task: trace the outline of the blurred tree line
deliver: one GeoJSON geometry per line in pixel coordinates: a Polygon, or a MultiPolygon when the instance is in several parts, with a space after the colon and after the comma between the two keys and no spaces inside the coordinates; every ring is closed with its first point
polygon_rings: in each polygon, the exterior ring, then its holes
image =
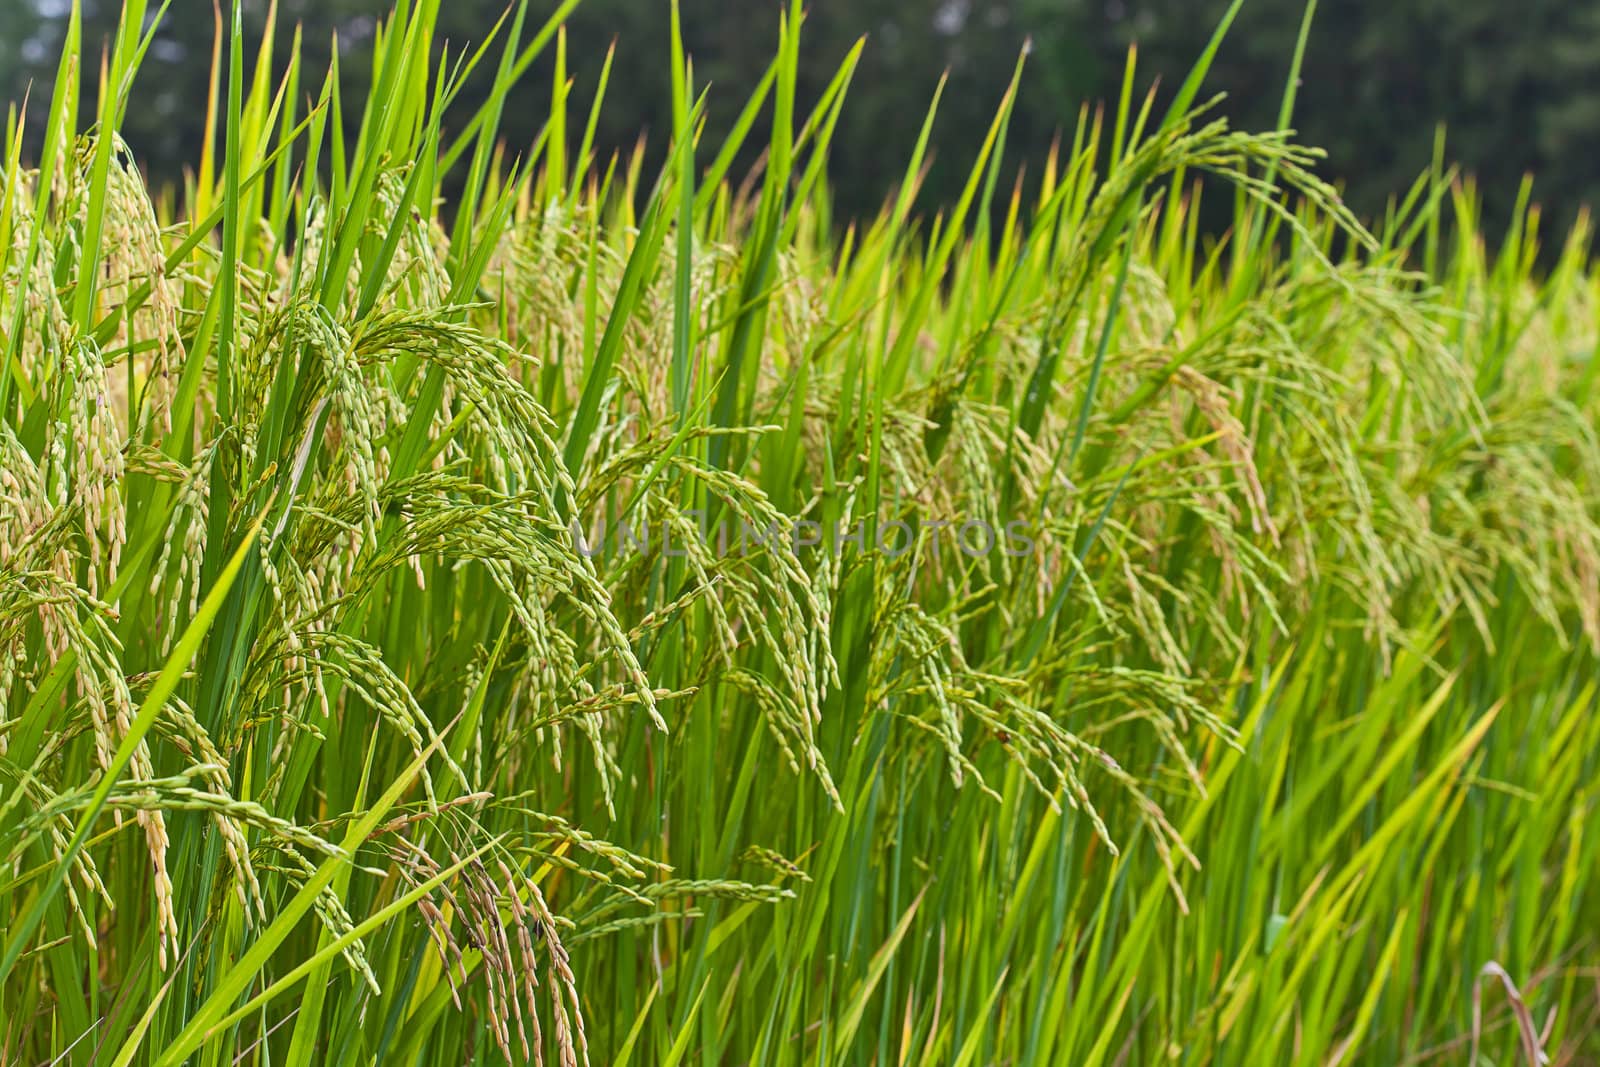
{"type": "MultiPolygon", "coordinates": [[[[1536,173],[1536,197],[1563,221],[1600,194],[1600,0],[1322,0],[1307,52],[1295,123],[1303,140],[1329,150],[1326,176],[1343,183],[1357,209],[1375,213],[1429,164],[1438,123],[1448,126],[1447,154],[1479,177],[1491,212],[1508,207],[1525,172],[1536,173]]],[[[1024,41],[1033,45],[1008,150],[1013,162],[1038,161],[1060,129],[1070,133],[1083,102],[1115,98],[1128,44],[1138,42],[1141,90],[1155,80],[1174,88],[1203,47],[1227,0],[811,0],[803,47],[804,93],[819,93],[856,39],[869,38],[836,139],[831,172],[838,208],[847,216],[873,212],[901,174],[942,71],[950,72],[934,138],[938,152],[925,203],[947,200],[958,189],[1024,41]]],[[[585,0],[567,23],[575,105],[586,109],[608,47],[616,41],[617,59],[599,130],[602,147],[628,149],[643,131],[653,151],[663,150],[670,125],[667,0],[585,0]]],[[[177,181],[199,153],[215,21],[209,0],[173,0],[147,59],[124,132],[156,182],[177,181]]],[[[709,84],[712,129],[731,123],[773,53],[780,0],[682,0],[684,26],[699,85],[709,84]]],[[[1305,0],[1248,0],[1218,59],[1207,87],[1229,94],[1224,109],[1235,122],[1258,129],[1274,125],[1305,0]]],[[[0,0],[0,95],[18,102],[31,85],[36,118],[42,118],[69,0],[0,0]]],[[[375,21],[391,0],[278,0],[281,44],[301,24],[309,70],[324,69],[337,30],[343,68],[352,86],[365,77],[375,21]]],[[[440,27],[454,48],[482,40],[509,0],[446,0],[440,27]]],[[[530,142],[549,106],[549,54],[507,108],[507,136],[530,142]]],[[[87,44],[107,40],[121,0],[83,0],[87,44]]],[[[248,34],[260,35],[267,0],[244,0],[248,34]]],[[[534,0],[534,16],[554,6],[552,0],[534,0]]]]}

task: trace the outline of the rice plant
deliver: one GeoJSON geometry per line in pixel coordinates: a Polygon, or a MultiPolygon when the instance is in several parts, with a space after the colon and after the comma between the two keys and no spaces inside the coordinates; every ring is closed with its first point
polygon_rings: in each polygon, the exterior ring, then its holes
{"type": "Polygon", "coordinates": [[[95,66],[74,8],[52,96],[10,109],[0,207],[0,1062],[145,1064],[1584,1063],[1600,1058],[1600,836],[1595,832],[1600,634],[1600,286],[1583,225],[1541,264],[1538,213],[1526,194],[1507,240],[1489,251],[1472,183],[1438,163],[1377,220],[1357,220],[1292,133],[1292,87],[1277,132],[1232,130],[1202,91],[1237,2],[1176,93],[1142,95],[1132,59],[1119,100],[1085,112],[1043,172],[1023,183],[1004,149],[1023,56],[956,203],[924,203],[938,94],[896,194],[874,219],[842,221],[829,210],[828,150],[862,44],[814,100],[798,92],[802,5],[788,8],[767,76],[732,130],[712,131],[680,36],[664,44],[676,118],[660,173],[594,146],[606,84],[570,85],[560,7],[517,4],[476,43],[436,40],[437,0],[402,0],[376,33],[368,95],[244,35],[238,0],[218,28],[206,147],[183,190],[148,190],[120,129],[159,10],[126,0],[118,38],[95,66]],[[555,103],[531,147],[499,137],[506,91],[526,77],[552,77],[555,103]],[[1225,236],[1200,231],[1199,204],[1222,196],[1235,208],[1225,236]]]}

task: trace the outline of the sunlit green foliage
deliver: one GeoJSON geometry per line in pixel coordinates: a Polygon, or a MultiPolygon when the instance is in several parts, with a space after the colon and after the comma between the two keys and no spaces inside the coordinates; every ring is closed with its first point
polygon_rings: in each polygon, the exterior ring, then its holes
{"type": "Polygon", "coordinates": [[[0,913],[0,1061],[90,1063],[1310,1063],[1595,1057],[1597,665],[1600,637],[1600,445],[1594,431],[1600,292],[1581,229],[1541,276],[1535,211],[1493,259],[1477,240],[1475,191],[1436,166],[1369,231],[1315,175],[1316,154],[1282,135],[1233,131],[1203,103],[1208,50],[1168,111],[1133,92],[1084,120],[1025,201],[1004,156],[1015,81],[957,200],[922,204],[926,134],[881,218],[840,233],[831,223],[825,161],[858,53],[816,100],[796,93],[801,9],[788,10],[768,77],[726,145],[699,138],[705,87],[672,34],[673,152],[659,174],[592,153],[593,113],[569,109],[562,15],[514,7],[485,43],[434,61],[438,0],[404,1],[375,39],[370,97],[244,39],[237,13],[219,40],[209,148],[182,194],[151,196],[118,136],[155,11],[129,0],[92,115],[71,73],[98,60],[69,33],[53,100],[11,117],[0,203],[0,913]],[[502,101],[537,56],[554,60],[557,102],[530,152],[500,144],[502,101]],[[675,535],[666,546],[595,552],[572,532],[625,523],[675,535]],[[789,530],[860,531],[849,546],[776,537],[728,548],[694,529],[789,530]],[[1018,522],[1030,534],[1023,552],[965,552],[951,531],[1018,522]],[[1197,237],[1201,192],[1236,204],[1226,241],[1197,237]],[[728,173],[751,129],[771,129],[758,173],[728,173]],[[23,123],[44,123],[42,158],[23,163],[23,123]]]}

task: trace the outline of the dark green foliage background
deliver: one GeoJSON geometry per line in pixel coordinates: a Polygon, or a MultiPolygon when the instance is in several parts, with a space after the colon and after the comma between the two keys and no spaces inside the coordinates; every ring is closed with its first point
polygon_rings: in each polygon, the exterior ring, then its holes
{"type": "MultiPolygon", "coordinates": [[[[1329,150],[1328,174],[1346,184],[1353,205],[1370,216],[1428,165],[1438,123],[1448,125],[1448,156],[1478,176],[1485,191],[1490,232],[1512,203],[1523,174],[1536,173],[1536,196],[1561,224],[1600,196],[1600,0],[1322,0],[1310,44],[1296,121],[1304,140],[1329,150]]],[[[814,0],[810,8],[803,78],[818,91],[856,37],[870,38],[836,145],[832,170],[838,209],[848,215],[870,214],[900,174],[941,71],[951,71],[934,141],[946,159],[930,175],[928,204],[951,198],[1025,40],[1035,47],[1010,141],[1014,160],[1038,161],[1083,103],[1114,94],[1128,43],[1138,41],[1143,84],[1174,85],[1193,61],[1226,5],[1225,0],[814,0]]],[[[668,123],[667,0],[585,0],[568,24],[576,100],[587,101],[610,41],[618,42],[618,73],[608,93],[600,141],[608,148],[629,148],[642,130],[659,151],[668,123]]],[[[214,22],[209,0],[173,0],[124,132],[157,181],[180,180],[182,162],[198,158],[214,22]]],[[[682,0],[685,30],[701,84],[712,83],[711,122],[726,125],[761,72],[776,37],[778,0],[682,0]]],[[[1274,124],[1305,0],[1249,0],[1225,46],[1209,85],[1230,95],[1226,108],[1238,122],[1257,129],[1274,124]]],[[[0,91],[11,101],[46,95],[68,0],[5,0],[0,5],[0,91]]],[[[281,35],[303,25],[308,69],[316,69],[337,30],[351,89],[360,90],[375,15],[388,0],[280,0],[281,35]]],[[[483,39],[507,0],[448,0],[440,22],[454,46],[483,39]]],[[[518,88],[506,121],[508,136],[532,139],[535,116],[547,114],[549,77],[534,77],[518,88]]],[[[88,45],[104,39],[121,5],[113,0],[85,0],[88,45]]],[[[258,34],[268,6],[263,0],[246,0],[246,23],[258,34]]]]}

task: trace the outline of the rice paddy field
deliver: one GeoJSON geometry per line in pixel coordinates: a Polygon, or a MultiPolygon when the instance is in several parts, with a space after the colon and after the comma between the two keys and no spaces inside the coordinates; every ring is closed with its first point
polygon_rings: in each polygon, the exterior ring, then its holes
{"type": "Polygon", "coordinates": [[[562,9],[517,5],[477,43],[435,40],[436,0],[403,0],[376,35],[370,93],[242,33],[238,7],[219,25],[206,149],[183,189],[148,189],[119,133],[158,10],[130,0],[106,53],[84,43],[75,10],[54,88],[8,114],[0,212],[0,1064],[1072,1064],[1592,1064],[1600,1061],[1600,438],[1600,288],[1587,233],[1543,233],[1527,190],[1504,239],[1486,240],[1473,184],[1440,161],[1378,219],[1356,220],[1291,132],[1297,59],[1286,55],[1282,131],[1238,131],[1219,118],[1204,77],[1226,21],[1186,81],[1150,96],[1131,57],[1123,96],[1083,116],[1025,181],[1004,147],[1024,56],[976,161],[940,156],[933,121],[880,216],[852,222],[830,212],[827,153],[859,50],[815,99],[797,94],[801,5],[791,8],[765,80],[731,131],[705,128],[702,86],[679,39],[658,42],[675,87],[662,164],[594,149],[605,86],[569,82],[562,9]],[[555,102],[532,146],[499,137],[508,88],[552,77],[555,102]],[[940,205],[917,196],[927,168],[971,167],[963,197],[940,205]],[[1201,228],[1201,204],[1233,212],[1224,235],[1201,228]]]}

